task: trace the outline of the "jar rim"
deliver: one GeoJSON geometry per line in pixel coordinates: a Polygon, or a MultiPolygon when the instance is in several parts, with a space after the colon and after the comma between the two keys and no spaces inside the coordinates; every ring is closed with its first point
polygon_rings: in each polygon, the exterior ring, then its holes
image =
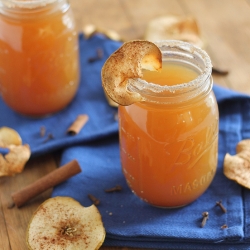
{"type": "Polygon", "coordinates": [[[178,97],[182,98],[183,101],[194,97],[198,95],[202,92],[205,92],[212,87],[212,81],[210,81],[210,78],[212,70],[212,64],[207,52],[197,46],[183,41],[177,40],[163,40],[163,41],[154,42],[160,49],[164,57],[168,56],[169,53],[174,53],[183,58],[190,60],[194,63],[199,60],[203,64],[202,69],[198,62],[197,67],[200,71],[199,75],[191,81],[169,86],[170,85],[160,85],[156,83],[148,82],[146,80],[138,78],[128,80],[128,90],[130,91],[139,93],[145,100],[149,101],[154,102],[151,97],[161,97],[162,101],[164,97],[169,99],[164,102],[177,102],[178,97]]]}
{"type": "Polygon", "coordinates": [[[10,8],[22,8],[31,9],[39,7],[43,7],[58,1],[59,0],[0,0],[0,4],[1,2],[5,7],[10,8]]]}

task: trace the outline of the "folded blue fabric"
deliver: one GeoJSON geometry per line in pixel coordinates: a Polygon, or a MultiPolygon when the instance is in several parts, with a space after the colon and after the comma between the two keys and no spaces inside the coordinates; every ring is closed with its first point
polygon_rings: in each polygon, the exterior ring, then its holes
{"type": "Polygon", "coordinates": [[[111,246],[119,246],[166,249],[250,249],[249,238],[249,208],[250,199],[248,199],[250,192],[225,177],[222,170],[223,161],[226,151],[235,155],[235,146],[242,138],[250,138],[250,126],[248,122],[250,118],[250,98],[235,93],[215,86],[214,89],[216,96],[229,92],[219,101],[220,113],[219,157],[217,174],[209,189],[195,202],[185,207],[177,209],[161,209],[150,206],[134,196],[127,186],[122,173],[119,156],[119,148],[117,135],[111,136],[107,139],[73,147],[64,150],[62,161],[64,163],[76,158],[82,167],[82,173],[72,178],[54,189],[53,196],[70,196],[81,202],[85,206],[92,205],[87,195],[92,194],[100,199],[99,207],[107,233],[104,245],[111,246]],[[201,213],[208,210],[210,217],[204,229],[200,227],[201,213]],[[103,191],[118,184],[124,188],[121,193],[107,193],[103,191]],[[215,205],[221,199],[228,210],[225,214],[215,205]],[[222,229],[222,225],[228,225],[228,229],[222,229]],[[227,97],[233,94],[233,98],[227,97]]]}
{"type": "Polygon", "coordinates": [[[81,80],[80,88],[74,101],[64,110],[48,118],[34,119],[21,116],[12,111],[0,100],[0,126],[8,126],[14,128],[21,134],[24,143],[28,143],[31,147],[33,157],[63,148],[61,166],[75,158],[80,164],[82,172],[54,188],[52,196],[69,196],[75,198],[84,206],[88,206],[92,204],[88,197],[88,193],[96,196],[100,201],[98,208],[101,214],[107,234],[104,245],[109,246],[114,246],[168,249],[250,249],[250,191],[229,180],[223,175],[222,166],[225,153],[235,154],[236,143],[245,138],[250,138],[250,97],[214,85],[214,91],[219,104],[220,116],[219,150],[218,169],[214,180],[209,188],[201,197],[191,204],[185,207],[176,209],[162,209],[153,207],[140,200],[129,190],[122,173],[119,155],[118,132],[118,126],[115,116],[117,110],[109,106],[105,98],[101,85],[100,70],[107,57],[121,45],[117,42],[111,41],[100,35],[95,36],[87,40],[80,34],[81,80]],[[65,134],[66,130],[78,114],[89,114],[89,120],[85,127],[78,135],[72,136],[65,134]],[[95,56],[98,48],[103,49],[104,57],[100,60],[90,63],[88,59],[95,56]],[[54,138],[46,142],[46,137],[40,137],[40,127],[45,125],[47,133],[53,134],[54,138]],[[203,211],[209,211],[209,220],[204,228],[200,227],[203,211]],[[123,187],[122,192],[107,193],[103,190],[119,185],[123,187]],[[215,203],[221,199],[228,210],[224,214],[215,203]],[[228,229],[220,229],[224,224],[228,225],[228,229]]]}

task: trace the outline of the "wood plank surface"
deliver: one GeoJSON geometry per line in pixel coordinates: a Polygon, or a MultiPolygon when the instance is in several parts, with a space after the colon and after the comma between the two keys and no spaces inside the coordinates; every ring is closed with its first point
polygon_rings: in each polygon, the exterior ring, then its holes
{"type": "Polygon", "coordinates": [[[28,223],[34,210],[46,199],[51,195],[51,189],[38,196],[29,202],[27,205],[20,208],[15,208],[17,207],[10,208],[12,204],[11,194],[16,191],[24,187],[45,175],[54,170],[57,166],[53,155],[47,155],[42,157],[30,160],[27,164],[22,174],[17,175],[13,177],[4,177],[0,178],[0,193],[1,209],[2,213],[1,216],[0,221],[4,220],[4,223],[1,223],[0,232],[0,250],[16,249],[23,250],[27,249],[25,240],[26,230],[28,223]],[[2,247],[1,244],[5,244],[2,247]]]}
{"type": "MultiPolygon", "coordinates": [[[[194,16],[197,21],[206,44],[205,48],[211,57],[214,66],[219,68],[228,70],[229,74],[225,76],[217,75],[213,75],[216,84],[242,92],[250,94],[250,0],[177,0],[79,0],[70,0],[76,18],[78,31],[81,31],[84,26],[88,24],[93,24],[103,29],[107,29],[114,30],[126,40],[137,39],[143,38],[148,22],[156,17],[173,14],[194,16]]],[[[18,190],[55,169],[58,165],[58,156],[52,154],[30,160],[22,173],[13,177],[0,177],[0,250],[26,250],[25,237],[26,229],[30,218],[35,209],[46,199],[50,197],[51,190],[48,191],[32,200],[25,206],[19,209],[15,207],[10,209],[11,200],[10,196],[12,192],[18,190]]],[[[130,248],[106,247],[100,247],[104,250],[111,249],[116,250],[121,249],[125,250],[130,248]]]]}

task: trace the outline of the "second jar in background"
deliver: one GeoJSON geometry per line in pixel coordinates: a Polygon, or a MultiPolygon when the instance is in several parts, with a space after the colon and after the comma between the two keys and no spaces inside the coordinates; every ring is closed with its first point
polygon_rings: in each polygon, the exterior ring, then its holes
{"type": "Polygon", "coordinates": [[[1,0],[0,3],[0,94],[6,104],[15,111],[22,114],[36,117],[49,115],[62,109],[68,105],[74,97],[77,91],[79,83],[79,64],[78,37],[75,28],[74,17],[70,6],[66,0],[45,0],[23,1],[1,0]]]}

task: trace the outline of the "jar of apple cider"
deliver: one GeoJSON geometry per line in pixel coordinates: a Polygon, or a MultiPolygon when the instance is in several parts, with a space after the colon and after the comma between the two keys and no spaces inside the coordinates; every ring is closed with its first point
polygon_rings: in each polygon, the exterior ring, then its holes
{"type": "Polygon", "coordinates": [[[145,71],[143,79],[133,79],[128,86],[128,90],[139,93],[145,101],[135,103],[129,106],[119,106],[119,129],[122,169],[128,184],[132,191],[143,200],[155,206],[168,208],[184,206],[194,201],[206,191],[213,179],[217,169],[218,133],[218,106],[212,90],[213,81],[211,75],[212,64],[206,52],[190,44],[179,41],[164,41],[157,43],[162,53],[163,63],[161,72],[145,71]]]}
{"type": "Polygon", "coordinates": [[[0,0],[0,94],[6,104],[14,110],[22,114],[30,116],[44,116],[59,111],[69,104],[74,97],[77,91],[79,83],[79,62],[78,39],[73,14],[69,4],[66,0],[0,0]]]}

